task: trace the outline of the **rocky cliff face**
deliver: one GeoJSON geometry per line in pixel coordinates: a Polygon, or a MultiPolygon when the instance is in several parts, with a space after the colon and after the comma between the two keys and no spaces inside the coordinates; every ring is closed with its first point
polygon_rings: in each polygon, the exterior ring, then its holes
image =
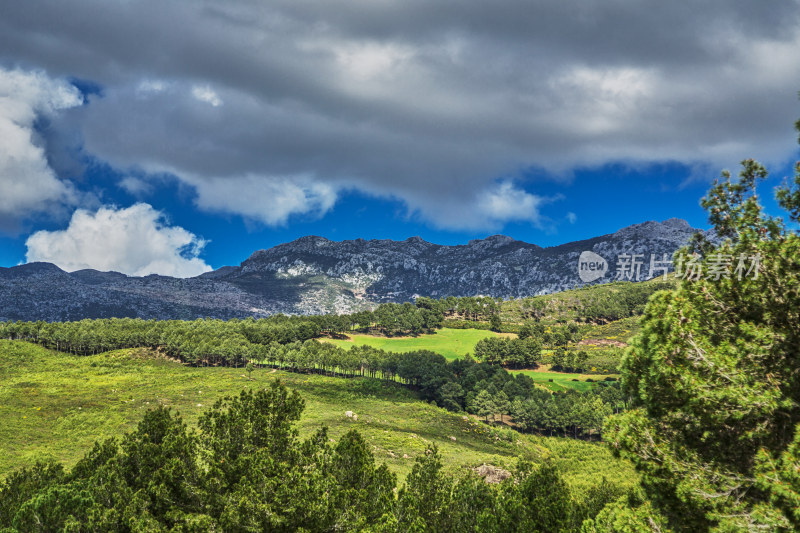
{"type": "Polygon", "coordinates": [[[548,248],[498,235],[456,246],[436,245],[415,237],[402,241],[360,239],[338,242],[311,236],[254,253],[238,267],[225,267],[194,278],[180,279],[154,275],[138,278],[121,274],[86,270],[68,273],[49,263],[34,263],[0,270],[0,320],[67,320],[119,316],[188,319],[200,317],[226,318],[269,315],[275,313],[314,313],[349,312],[389,301],[405,301],[421,295],[432,297],[482,295],[508,298],[545,294],[583,285],[578,275],[578,259],[582,251],[592,251],[608,261],[608,272],[594,283],[613,281],[619,254],[642,254],[642,280],[649,275],[650,255],[670,254],[687,242],[695,231],[684,220],[672,219],[662,222],[648,222],[627,227],[612,234],[548,248]]]}

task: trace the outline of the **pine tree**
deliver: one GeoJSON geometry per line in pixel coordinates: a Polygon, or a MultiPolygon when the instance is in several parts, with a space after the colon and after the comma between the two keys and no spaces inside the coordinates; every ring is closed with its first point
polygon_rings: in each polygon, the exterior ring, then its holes
{"type": "Polygon", "coordinates": [[[471,409],[473,413],[483,417],[488,423],[488,416],[493,415],[497,411],[492,396],[488,391],[484,389],[479,392],[473,400],[471,409]]]}
{"type": "MultiPolygon", "coordinates": [[[[800,372],[800,238],[780,220],[764,215],[756,193],[757,183],[768,175],[765,169],[753,160],[745,160],[738,181],[725,172],[702,202],[722,243],[716,246],[699,238],[681,254],[693,253],[706,274],[727,258],[731,265],[729,276],[717,278],[705,274],[698,280],[683,280],[676,291],[655,293],[647,306],[640,334],[623,360],[623,379],[628,393],[633,397],[635,409],[607,420],[603,433],[613,449],[634,462],[643,475],[642,484],[652,503],[674,529],[683,531],[794,530],[800,527],[800,475],[800,372]]],[[[800,214],[800,167],[798,163],[793,186],[779,189],[778,200],[795,224],[800,214]]]]}

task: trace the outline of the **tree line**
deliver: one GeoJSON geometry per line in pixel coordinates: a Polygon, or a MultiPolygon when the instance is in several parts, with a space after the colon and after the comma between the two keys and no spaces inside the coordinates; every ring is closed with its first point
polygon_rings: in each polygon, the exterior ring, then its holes
{"type": "Polygon", "coordinates": [[[517,403],[526,406],[526,414],[543,403],[529,403],[530,399],[554,398],[546,407],[547,414],[526,425],[516,425],[517,430],[576,437],[591,437],[601,434],[603,417],[612,412],[618,412],[626,407],[628,401],[623,395],[618,383],[606,382],[598,383],[593,390],[582,393],[573,391],[552,393],[538,387],[531,378],[523,374],[512,374],[502,367],[478,362],[470,357],[449,361],[441,355],[427,350],[418,350],[401,353],[388,351],[364,345],[351,347],[346,350],[328,343],[310,340],[282,345],[272,343],[257,364],[298,372],[309,372],[348,377],[358,376],[399,382],[416,390],[422,399],[454,412],[468,412],[494,421],[523,411],[511,409],[517,403]]]}
{"type": "MultiPolygon", "coordinates": [[[[270,319],[169,321],[130,319],[103,319],[61,323],[8,322],[0,324],[0,336],[36,342],[46,347],[83,355],[114,349],[146,347],[191,365],[267,366],[290,371],[344,377],[358,376],[399,382],[418,391],[422,398],[452,411],[463,411],[484,416],[491,414],[493,418],[512,415],[511,406],[517,400],[524,403],[539,391],[532,379],[522,374],[513,375],[497,365],[480,363],[469,357],[449,362],[442,355],[424,350],[398,353],[362,345],[346,349],[314,339],[321,327],[317,322],[298,317],[275,317],[270,319]],[[483,392],[480,402],[474,399],[483,392]]],[[[592,392],[568,402],[557,400],[548,409],[573,413],[555,418],[542,418],[554,422],[530,424],[518,429],[574,436],[599,435],[601,416],[578,416],[573,403],[590,404],[592,392]]],[[[516,342],[536,345],[533,337],[516,342]]],[[[597,406],[603,412],[609,410],[604,406],[597,406]]]]}
{"type": "Polygon", "coordinates": [[[317,338],[324,334],[335,335],[351,331],[379,332],[391,335],[429,332],[441,327],[443,318],[440,312],[408,303],[401,304],[389,303],[379,305],[375,311],[363,311],[347,315],[274,316],[260,319],[249,318],[245,319],[147,320],[135,318],[89,319],[72,322],[30,322],[14,321],[0,322],[0,338],[28,340],[50,348],[78,355],[87,355],[115,349],[145,347],[163,349],[168,355],[190,363],[238,366],[247,360],[263,358],[263,348],[271,343],[285,344],[317,338]]]}
{"type": "Polygon", "coordinates": [[[449,361],[441,355],[427,350],[421,350],[399,353],[363,345],[353,346],[346,350],[329,343],[310,340],[285,345],[273,343],[264,350],[258,364],[297,372],[321,373],[326,375],[350,377],[357,376],[399,382],[414,389],[422,399],[454,412],[468,412],[494,421],[505,416],[516,416],[524,411],[519,408],[515,411],[511,408],[518,404],[523,406],[530,423],[515,426],[517,430],[576,437],[591,437],[601,434],[603,417],[612,412],[619,412],[628,405],[618,383],[600,382],[592,390],[582,393],[576,391],[551,393],[538,387],[531,378],[523,374],[512,374],[502,367],[479,362],[470,357],[449,361]],[[542,405],[547,414],[537,418],[529,413],[542,405]],[[543,404],[545,396],[553,400],[543,404]],[[538,403],[529,403],[534,398],[538,403]]]}
{"type": "Polygon", "coordinates": [[[55,462],[41,462],[13,473],[0,483],[0,528],[4,531],[84,531],[109,532],[160,531],[264,531],[479,532],[545,532],[575,530],[622,494],[622,489],[602,480],[581,495],[571,491],[556,467],[547,463],[537,466],[520,461],[511,478],[491,486],[470,469],[453,474],[445,472],[438,449],[432,445],[419,457],[402,485],[385,465],[377,465],[370,444],[356,431],[350,431],[333,444],[324,428],[302,441],[295,426],[305,406],[301,397],[276,381],[267,389],[242,392],[239,396],[220,400],[200,417],[197,430],[189,429],[180,416],[164,408],[149,410],[135,429],[121,437],[96,442],[92,450],[70,470],[55,462]]]}
{"type": "Polygon", "coordinates": [[[587,352],[581,351],[567,350],[566,345],[575,339],[578,332],[577,324],[572,323],[559,326],[546,327],[539,323],[525,323],[521,328],[517,338],[489,337],[479,340],[476,344],[474,350],[475,357],[481,361],[493,365],[499,365],[512,368],[536,368],[543,360],[542,349],[544,345],[553,350],[551,358],[553,370],[559,370],[567,372],[581,372],[585,370],[586,363],[589,357],[587,352]]]}
{"type": "Polygon", "coordinates": [[[627,408],[629,399],[622,391],[618,382],[600,382],[586,392],[574,391],[552,392],[536,386],[535,382],[524,374],[512,374],[497,366],[472,362],[468,359],[449,362],[454,378],[439,387],[434,398],[438,405],[457,412],[462,410],[481,417],[486,421],[513,420],[515,430],[523,432],[533,432],[550,436],[591,437],[600,435],[604,418],[613,413],[621,412],[627,408]]]}
{"type": "Polygon", "coordinates": [[[501,365],[513,368],[536,368],[542,360],[542,345],[540,340],[534,337],[530,337],[522,339],[518,338],[488,337],[478,341],[474,348],[474,354],[477,359],[492,365],[501,365]]]}
{"type": "Polygon", "coordinates": [[[462,320],[474,322],[480,321],[487,322],[494,316],[499,314],[502,302],[502,298],[496,298],[485,296],[463,297],[448,296],[440,299],[436,299],[425,297],[418,297],[415,302],[417,306],[437,311],[442,314],[445,319],[462,320]]]}

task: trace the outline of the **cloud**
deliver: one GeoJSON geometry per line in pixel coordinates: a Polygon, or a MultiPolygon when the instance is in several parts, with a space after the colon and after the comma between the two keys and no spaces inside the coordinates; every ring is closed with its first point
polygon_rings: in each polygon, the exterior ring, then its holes
{"type": "Polygon", "coordinates": [[[118,186],[135,197],[140,197],[153,193],[153,185],[144,180],[144,179],[132,176],[126,176],[119,181],[118,186]]]}
{"type": "Polygon", "coordinates": [[[198,101],[205,102],[215,107],[222,105],[222,101],[217,94],[217,93],[207,86],[194,86],[192,89],[192,94],[198,101]]]}
{"type": "Polygon", "coordinates": [[[577,216],[575,213],[571,212],[566,212],[566,217],[569,223],[571,224],[575,224],[577,220],[577,216]]]}
{"type": "Polygon", "coordinates": [[[529,193],[510,181],[502,181],[479,191],[468,191],[463,195],[455,191],[449,196],[428,198],[412,197],[409,204],[420,206],[415,210],[410,210],[410,215],[422,217],[438,228],[450,230],[462,230],[491,231],[500,229],[508,222],[527,222],[538,228],[543,228],[546,218],[541,215],[541,206],[560,199],[560,197],[545,197],[529,193]]]}
{"type": "Polygon", "coordinates": [[[181,227],[167,225],[164,215],[146,203],[139,203],[127,208],[102,207],[93,213],[82,209],[76,211],[66,229],[57,231],[37,231],[26,240],[28,262],[39,261],[51,262],[68,271],[91,268],[103,271],[115,271],[138,276],[157,274],[181,277],[195,276],[212,269],[198,256],[207,242],[181,227]]]}
{"type": "Polygon", "coordinates": [[[73,192],[69,184],[58,179],[48,163],[47,155],[36,129],[37,121],[52,117],[59,111],[81,105],[82,98],[78,90],[66,82],[52,79],[40,71],[28,72],[0,68],[0,160],[0,221],[19,219],[47,209],[54,205],[73,201],[73,192]]]}
{"type": "Polygon", "coordinates": [[[197,206],[206,210],[240,214],[250,219],[256,220],[272,226],[285,225],[291,215],[307,215],[313,217],[320,217],[330,210],[336,201],[337,193],[330,185],[300,178],[289,179],[247,175],[243,177],[227,178],[199,179],[193,182],[197,190],[197,206]]]}
{"type": "Polygon", "coordinates": [[[478,212],[483,214],[487,219],[500,222],[515,221],[528,221],[537,223],[539,218],[538,207],[541,202],[541,198],[528,193],[515,186],[510,182],[503,182],[494,189],[481,196],[478,202],[478,212]]]}
{"type": "Polygon", "coordinates": [[[505,203],[515,213],[537,212],[535,193],[511,204],[496,187],[499,176],[514,180],[520,190],[535,191],[535,184],[523,179],[529,169],[561,178],[574,169],[620,163],[632,165],[678,161],[690,166],[732,167],[745,156],[781,164],[796,153],[791,119],[799,114],[796,95],[800,66],[800,1],[711,0],[700,5],[618,1],[588,3],[578,0],[463,4],[454,0],[365,2],[334,0],[321,4],[288,0],[220,2],[180,0],[166,4],[152,0],[134,3],[88,0],[76,6],[55,2],[37,10],[23,4],[6,6],[0,25],[0,50],[15,50],[11,60],[40,66],[55,74],[94,80],[103,86],[103,93],[68,117],[83,134],[85,151],[119,168],[171,173],[197,190],[197,204],[204,209],[235,213],[270,224],[282,224],[293,214],[324,213],[338,191],[349,188],[402,200],[411,211],[439,226],[446,219],[471,228],[477,220],[491,226],[509,220],[490,206],[505,203]],[[286,210],[269,203],[271,191],[287,202],[286,210]],[[477,219],[458,214],[477,208],[477,219]]]}

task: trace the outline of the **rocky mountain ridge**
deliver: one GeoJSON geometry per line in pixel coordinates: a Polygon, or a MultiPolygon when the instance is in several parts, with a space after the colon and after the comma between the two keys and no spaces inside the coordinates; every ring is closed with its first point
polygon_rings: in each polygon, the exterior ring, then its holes
{"type": "Polygon", "coordinates": [[[650,255],[670,255],[697,231],[680,218],[646,223],[630,226],[608,235],[547,248],[497,235],[454,246],[432,244],[416,236],[403,241],[354,239],[338,242],[311,235],[265,250],[256,251],[237,267],[227,266],[194,278],[182,279],[156,275],[133,277],[118,273],[84,270],[68,273],[49,263],[35,263],[0,269],[0,320],[68,320],[117,316],[169,319],[259,317],[281,312],[306,314],[355,311],[383,302],[412,300],[419,295],[432,297],[484,295],[511,298],[551,293],[584,285],[578,275],[578,258],[582,251],[592,251],[607,260],[609,271],[594,283],[612,282],[619,254],[642,254],[643,276],[647,277],[650,255]]]}

